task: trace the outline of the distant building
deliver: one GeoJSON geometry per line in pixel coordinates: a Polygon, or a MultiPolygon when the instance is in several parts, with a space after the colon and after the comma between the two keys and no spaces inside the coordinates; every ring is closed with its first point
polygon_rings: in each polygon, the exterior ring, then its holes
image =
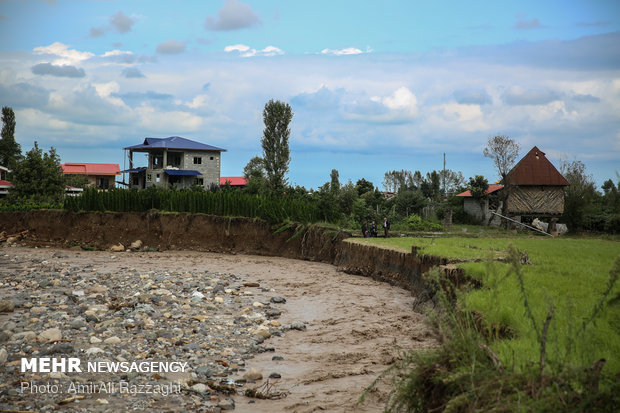
{"type": "Polygon", "coordinates": [[[176,136],[167,138],[146,138],[142,144],[123,148],[128,151],[129,169],[122,171],[129,174],[128,187],[142,189],[151,186],[166,188],[172,187],[179,188],[186,188],[197,185],[207,189],[211,186],[220,184],[220,165],[221,153],[227,150],[176,136]],[[134,167],[133,155],[137,152],[147,153],[147,166],[141,167],[134,167]]]}
{"type": "MultiPolygon", "coordinates": [[[[470,191],[468,190],[458,194],[455,196],[463,198],[463,208],[466,213],[481,222],[488,222],[491,217],[491,211],[495,212],[494,205],[490,205],[489,195],[496,193],[495,194],[503,188],[503,185],[495,184],[488,185],[489,186],[480,200],[474,199],[470,191]]],[[[496,222],[492,222],[492,224],[499,224],[499,216],[496,222]]]]}
{"type": "Polygon", "coordinates": [[[504,211],[506,215],[515,216],[558,217],[564,212],[564,187],[569,186],[568,181],[563,177],[546,157],[535,145],[519,162],[509,173],[504,184],[508,193],[504,211]]]}
{"type": "Polygon", "coordinates": [[[232,187],[241,188],[245,187],[247,185],[247,181],[245,177],[241,176],[242,177],[220,177],[220,186],[229,185],[232,187]]]}
{"type": "Polygon", "coordinates": [[[109,189],[115,187],[115,176],[121,174],[119,164],[87,163],[70,163],[68,162],[61,165],[64,175],[83,175],[87,177],[90,185],[102,189],[109,189]]]}
{"type": "Polygon", "coordinates": [[[550,218],[549,232],[555,231],[555,223],[564,211],[564,187],[569,185],[568,181],[561,175],[541,150],[535,146],[518,162],[508,174],[503,185],[490,185],[480,201],[473,199],[469,190],[456,195],[464,198],[464,208],[466,212],[484,222],[491,221],[491,225],[499,224],[499,217],[490,220],[493,211],[509,217],[518,221],[523,217],[550,218]],[[504,206],[501,201],[496,205],[489,205],[489,195],[497,192],[502,191],[502,198],[506,197],[504,206]]]}
{"type": "Polygon", "coordinates": [[[11,181],[6,180],[7,173],[10,172],[9,169],[3,166],[0,166],[0,197],[2,197],[8,195],[8,193],[9,189],[14,186],[13,185],[11,181]]]}

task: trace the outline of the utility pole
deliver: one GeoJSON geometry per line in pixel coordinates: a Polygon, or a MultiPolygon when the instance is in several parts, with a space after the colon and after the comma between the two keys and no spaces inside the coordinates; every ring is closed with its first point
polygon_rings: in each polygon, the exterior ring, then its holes
{"type": "Polygon", "coordinates": [[[442,174],[443,182],[443,188],[444,198],[447,198],[446,187],[446,155],[444,151],[443,156],[443,170],[442,174]]]}

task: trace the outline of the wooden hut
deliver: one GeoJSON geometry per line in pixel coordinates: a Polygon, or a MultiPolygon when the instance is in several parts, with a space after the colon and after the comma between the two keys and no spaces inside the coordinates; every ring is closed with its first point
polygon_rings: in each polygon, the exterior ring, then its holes
{"type": "Polygon", "coordinates": [[[524,216],[551,217],[554,221],[564,212],[564,187],[569,185],[568,181],[564,178],[546,157],[544,152],[534,146],[517,164],[506,177],[504,190],[507,194],[504,214],[511,216],[524,216]]]}

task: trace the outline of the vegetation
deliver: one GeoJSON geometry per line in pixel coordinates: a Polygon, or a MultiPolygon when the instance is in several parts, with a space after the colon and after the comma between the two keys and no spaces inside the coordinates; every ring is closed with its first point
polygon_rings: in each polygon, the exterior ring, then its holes
{"type": "Polygon", "coordinates": [[[413,243],[419,248],[418,252],[447,257],[460,261],[467,274],[482,280],[482,288],[456,292],[456,297],[446,295],[443,288],[448,282],[438,270],[427,275],[427,282],[434,287],[438,309],[432,316],[433,324],[441,340],[440,348],[424,354],[410,353],[390,372],[396,380],[395,390],[389,404],[389,411],[582,411],[607,411],[620,402],[620,386],[615,377],[620,371],[620,289],[617,282],[620,272],[617,242],[581,239],[518,238],[463,238],[370,240],[385,246],[391,242],[401,250],[410,250],[413,243]]]}
{"type": "Polygon", "coordinates": [[[13,172],[13,187],[10,192],[10,198],[13,203],[18,203],[20,200],[27,199],[37,202],[60,202],[64,194],[64,182],[59,158],[53,146],[48,153],[43,152],[38,146],[36,141],[33,148],[28,152],[23,160],[17,163],[13,172]]]}
{"type": "Polygon", "coordinates": [[[65,208],[76,212],[81,211],[106,211],[129,212],[142,212],[154,209],[163,211],[201,213],[225,216],[239,216],[260,218],[270,222],[296,221],[305,223],[319,221],[319,213],[317,205],[311,202],[304,202],[292,197],[279,197],[273,196],[251,195],[238,191],[222,191],[212,192],[189,190],[170,190],[151,187],[145,190],[114,189],[107,191],[100,191],[95,188],[87,188],[80,197],[66,197],[64,204],[65,208]]]}
{"type": "Polygon", "coordinates": [[[289,169],[290,157],[290,150],[289,146],[290,130],[289,125],[293,115],[292,110],[289,104],[271,99],[265,106],[263,113],[263,118],[265,126],[261,143],[263,150],[263,165],[266,173],[267,181],[271,190],[277,192],[283,192],[286,184],[286,175],[289,169]]]}
{"type": "Polygon", "coordinates": [[[2,123],[3,123],[0,142],[0,165],[7,167],[11,170],[15,168],[18,162],[22,159],[21,150],[21,146],[16,142],[14,137],[16,124],[15,115],[13,109],[6,106],[2,108],[2,123]]]}

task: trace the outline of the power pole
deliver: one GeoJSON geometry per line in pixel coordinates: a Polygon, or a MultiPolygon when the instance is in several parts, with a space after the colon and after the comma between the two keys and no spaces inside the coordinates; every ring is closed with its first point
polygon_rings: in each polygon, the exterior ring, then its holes
{"type": "Polygon", "coordinates": [[[447,198],[446,187],[446,155],[444,151],[443,156],[443,170],[442,174],[443,182],[443,186],[444,198],[447,198]]]}

